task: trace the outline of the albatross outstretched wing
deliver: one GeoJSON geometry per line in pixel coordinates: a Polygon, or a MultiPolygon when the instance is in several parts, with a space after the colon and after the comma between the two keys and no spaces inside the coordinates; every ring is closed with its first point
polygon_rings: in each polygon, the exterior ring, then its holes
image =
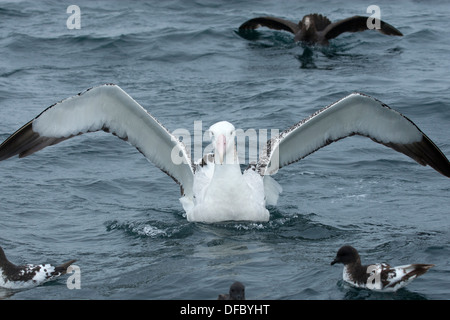
{"type": "Polygon", "coordinates": [[[268,141],[266,148],[262,153],[255,169],[262,175],[273,174],[280,168],[301,159],[323,147],[331,143],[352,135],[359,135],[369,137],[374,141],[392,148],[412,158],[422,165],[429,165],[445,176],[450,177],[450,162],[437,146],[410,120],[376,99],[360,93],[354,93],[317,112],[281,133],[279,136],[268,141]]]}
{"type": "MultiPolygon", "coordinates": [[[[358,32],[368,30],[367,22],[370,17],[358,16],[354,16],[332,23],[327,26],[323,32],[326,39],[329,40],[334,38],[345,32],[358,32]]],[[[386,35],[404,36],[401,32],[391,25],[379,19],[380,24],[380,28],[376,30],[386,35]]]]}
{"type": "Polygon", "coordinates": [[[145,157],[180,184],[186,195],[192,196],[193,174],[192,163],[183,143],[176,138],[140,105],[118,86],[107,84],[89,89],[75,96],[54,104],[14,133],[0,145],[0,161],[14,156],[25,157],[48,146],[53,145],[70,138],[84,133],[102,130],[113,134],[135,146],[145,157]]]}
{"type": "Polygon", "coordinates": [[[284,19],[273,17],[258,17],[249,20],[243,23],[239,28],[239,30],[251,30],[255,29],[259,27],[266,27],[277,30],[284,30],[295,34],[300,30],[300,26],[293,22],[284,19]]]}

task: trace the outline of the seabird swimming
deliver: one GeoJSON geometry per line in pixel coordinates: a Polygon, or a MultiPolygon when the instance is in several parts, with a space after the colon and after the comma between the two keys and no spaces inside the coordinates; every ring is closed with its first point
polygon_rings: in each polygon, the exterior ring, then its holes
{"type": "MultiPolygon", "coordinates": [[[[295,34],[294,40],[296,43],[300,41],[309,44],[315,44],[328,45],[330,40],[345,32],[357,32],[369,30],[367,21],[372,17],[355,16],[340,20],[333,23],[326,17],[320,14],[310,14],[303,17],[303,18],[298,24],[284,19],[266,16],[251,19],[243,23],[239,28],[240,31],[251,30],[261,27],[266,27],[277,30],[284,30],[295,34]]],[[[393,26],[379,19],[379,28],[374,28],[379,32],[386,35],[402,36],[403,34],[393,26]]]]}
{"type": "Polygon", "coordinates": [[[44,148],[84,133],[102,130],[113,134],[135,146],[147,159],[175,180],[181,187],[181,203],[189,221],[205,222],[238,221],[269,221],[269,213],[265,205],[276,205],[281,187],[271,176],[281,168],[297,161],[333,142],[352,135],[361,135],[401,152],[423,165],[429,165],[445,176],[450,177],[450,163],[437,146],[411,121],[375,98],[359,93],[354,93],[326,107],[294,125],[268,141],[256,164],[251,164],[242,173],[237,155],[235,139],[236,131],[232,123],[221,121],[211,126],[208,131],[215,151],[205,156],[202,161],[193,162],[184,144],[164,127],[148,112],[117,85],[105,84],[94,88],[52,105],[5,140],[0,146],[0,161],[16,155],[24,157],[44,148]]]}
{"type": "Polygon", "coordinates": [[[237,281],[230,286],[229,293],[227,294],[220,294],[219,293],[218,300],[245,300],[245,287],[241,282],[237,281]]]}
{"type": "Polygon", "coordinates": [[[0,246],[0,287],[8,289],[26,289],[34,287],[55,279],[60,276],[66,274],[68,267],[77,260],[72,260],[58,266],[54,266],[50,264],[39,264],[37,265],[29,264],[21,266],[16,266],[7,259],[2,248],[0,246]]]}
{"type": "Polygon", "coordinates": [[[348,245],[340,248],[331,264],[340,263],[344,264],[343,277],[344,281],[355,287],[369,289],[374,291],[387,292],[393,292],[405,286],[419,276],[427,272],[434,264],[412,264],[393,267],[385,263],[380,263],[369,265],[361,265],[360,257],[356,249],[348,245]]]}

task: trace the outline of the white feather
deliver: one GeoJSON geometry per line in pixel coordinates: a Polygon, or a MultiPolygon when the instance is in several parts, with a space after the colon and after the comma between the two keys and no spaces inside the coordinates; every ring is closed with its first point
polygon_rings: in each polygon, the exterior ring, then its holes
{"type": "Polygon", "coordinates": [[[396,111],[386,106],[376,99],[358,93],[354,93],[323,109],[280,134],[280,136],[274,139],[269,156],[261,161],[261,165],[266,165],[270,170],[266,174],[274,174],[280,168],[305,157],[332,141],[336,141],[353,134],[357,134],[369,137],[381,143],[388,143],[407,144],[420,141],[422,137],[422,133],[413,123],[396,111]]]}
{"type": "Polygon", "coordinates": [[[64,100],[49,108],[33,121],[33,130],[43,137],[61,138],[73,136],[82,133],[101,130],[107,128],[119,137],[126,140],[141,151],[151,162],[171,176],[182,185],[187,196],[192,198],[193,171],[190,159],[183,144],[177,139],[141,106],[119,87],[115,85],[103,85],[91,89],[79,95],[64,100]],[[173,154],[179,158],[174,159],[173,154]]]}

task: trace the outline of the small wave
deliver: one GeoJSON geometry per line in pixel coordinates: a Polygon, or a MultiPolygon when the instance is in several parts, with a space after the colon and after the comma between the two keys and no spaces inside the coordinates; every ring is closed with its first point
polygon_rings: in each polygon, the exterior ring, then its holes
{"type": "Polygon", "coordinates": [[[123,231],[127,234],[134,236],[148,238],[182,238],[189,234],[188,230],[186,230],[190,228],[185,228],[186,224],[169,225],[163,224],[157,221],[143,222],[120,222],[116,220],[105,222],[107,232],[118,230],[123,231]]]}
{"type": "Polygon", "coordinates": [[[328,239],[340,236],[343,232],[342,230],[336,227],[323,224],[310,220],[316,215],[312,213],[303,215],[301,214],[295,214],[289,215],[281,213],[276,207],[271,210],[271,219],[267,222],[226,222],[213,224],[213,227],[225,230],[241,231],[245,234],[251,231],[261,235],[270,235],[271,238],[306,240],[321,240],[328,239]]]}
{"type": "Polygon", "coordinates": [[[144,223],[126,222],[120,222],[116,221],[110,221],[106,223],[106,227],[107,231],[120,230],[124,231],[132,235],[143,236],[153,238],[167,237],[168,235],[166,230],[144,223]]]}
{"type": "Polygon", "coordinates": [[[18,10],[10,8],[1,8],[0,6],[0,16],[2,20],[6,19],[7,18],[13,18],[28,17],[32,16],[32,12],[25,12],[22,10],[18,10]]]}
{"type": "Polygon", "coordinates": [[[402,288],[398,290],[395,294],[388,292],[378,292],[366,289],[362,289],[353,287],[341,279],[337,283],[338,288],[345,293],[344,299],[347,300],[425,300],[428,298],[426,296],[415,292],[410,291],[406,288],[402,288]]]}
{"type": "Polygon", "coordinates": [[[27,68],[19,68],[15,69],[3,72],[0,73],[0,77],[3,78],[7,78],[14,75],[22,73],[27,73],[29,69],[27,68]]]}
{"type": "Polygon", "coordinates": [[[99,35],[77,35],[57,34],[35,35],[19,33],[16,32],[9,35],[10,42],[5,46],[14,52],[19,52],[23,51],[28,52],[30,47],[36,50],[46,50],[51,49],[53,53],[55,47],[62,51],[67,50],[68,53],[72,54],[77,51],[83,52],[90,51],[104,51],[121,49],[140,48],[144,42],[146,42],[148,38],[148,34],[146,32],[138,33],[132,33],[109,36],[99,35]]]}
{"type": "Polygon", "coordinates": [[[406,39],[415,41],[418,40],[422,43],[424,42],[422,41],[430,41],[439,40],[440,36],[436,30],[428,29],[423,29],[410,33],[406,35],[406,39]]]}
{"type": "Polygon", "coordinates": [[[253,30],[249,31],[247,30],[245,31],[235,30],[235,34],[241,37],[246,40],[250,41],[249,43],[251,47],[256,49],[261,48],[268,48],[275,47],[284,46],[288,48],[293,48],[297,46],[293,40],[293,35],[286,32],[269,30],[257,31],[253,30]]]}

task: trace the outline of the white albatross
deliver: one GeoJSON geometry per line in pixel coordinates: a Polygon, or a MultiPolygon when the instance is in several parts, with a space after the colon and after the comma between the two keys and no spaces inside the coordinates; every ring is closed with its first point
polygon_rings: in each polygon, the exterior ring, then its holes
{"type": "Polygon", "coordinates": [[[357,135],[365,136],[405,154],[422,165],[429,165],[445,176],[450,177],[450,163],[440,150],[413,122],[376,99],[360,93],[353,93],[313,114],[268,141],[257,162],[242,172],[237,157],[235,146],[235,128],[228,122],[222,121],[210,126],[209,131],[214,148],[214,153],[197,162],[193,162],[184,145],[157,120],[117,85],[106,84],[89,89],[82,93],[52,105],[5,140],[0,146],[0,161],[16,155],[24,157],[44,148],[80,134],[102,130],[113,134],[135,146],[147,159],[175,180],[181,187],[181,203],[189,221],[212,223],[224,221],[269,221],[269,213],[265,205],[276,205],[281,188],[270,176],[280,168],[297,161],[325,146],[348,136],[357,135]],[[172,153],[181,156],[182,161],[173,161],[172,153]]]}

